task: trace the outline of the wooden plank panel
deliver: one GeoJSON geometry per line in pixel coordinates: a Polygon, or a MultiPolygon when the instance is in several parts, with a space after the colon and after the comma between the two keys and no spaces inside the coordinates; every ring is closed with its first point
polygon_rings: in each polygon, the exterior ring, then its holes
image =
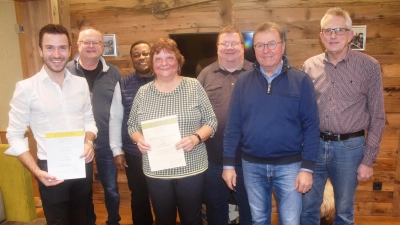
{"type": "Polygon", "coordinates": [[[380,150],[378,154],[378,158],[388,158],[397,159],[398,153],[398,144],[399,140],[400,130],[398,126],[397,127],[393,125],[386,125],[385,128],[382,138],[380,148],[380,150]]]}
{"type": "MultiPolygon", "coordinates": [[[[400,62],[396,64],[382,64],[381,66],[383,73],[384,77],[387,78],[400,78],[400,62]]],[[[400,33],[399,36],[400,38],[400,33]]]]}
{"type": "MultiPolygon", "coordinates": [[[[393,202],[393,211],[392,216],[400,217],[400,154],[398,154],[397,160],[396,164],[397,163],[395,175],[394,189],[393,202]]],[[[400,147],[400,140],[399,142],[399,149],[400,147]]]]}
{"type": "Polygon", "coordinates": [[[400,113],[400,89],[390,88],[384,88],[384,98],[385,112],[392,113],[400,113]]]}
{"type": "Polygon", "coordinates": [[[19,37],[21,59],[23,67],[23,78],[27,78],[32,76],[38,72],[42,66],[42,62],[39,55],[38,46],[38,33],[41,28],[45,25],[52,22],[50,17],[51,13],[51,10],[49,6],[48,1],[30,1],[26,2],[15,2],[16,13],[17,17],[17,24],[24,24],[24,33],[18,35],[19,37]]]}
{"type": "Polygon", "coordinates": [[[389,216],[392,214],[392,204],[390,203],[385,203],[365,202],[356,202],[354,207],[355,207],[354,213],[358,216],[363,215],[377,215],[384,216],[382,215],[389,216]]]}
{"type": "Polygon", "coordinates": [[[393,140],[398,140],[399,138],[400,133],[399,126],[391,125],[387,124],[384,129],[383,137],[382,138],[386,140],[386,139],[393,140]]]}
{"type": "Polygon", "coordinates": [[[375,169],[383,172],[383,171],[387,172],[391,172],[395,171],[396,167],[397,158],[377,158],[375,167],[373,168],[375,169]]]}
{"type": "MultiPolygon", "coordinates": [[[[386,77],[386,73],[385,75],[384,73],[382,79],[383,87],[389,89],[400,90],[400,77],[386,77]]],[[[393,71],[392,69],[390,73],[394,73],[394,69],[393,71]]]]}
{"type": "MultiPolygon", "coordinates": [[[[378,182],[376,181],[382,182],[382,191],[389,192],[393,192],[394,190],[394,183],[393,181],[381,181],[384,180],[389,180],[390,178],[391,177],[381,179],[380,177],[378,181],[376,178],[379,173],[376,173],[376,171],[374,171],[375,173],[374,177],[369,181],[360,183],[359,184],[356,190],[359,191],[372,191],[373,183],[374,182],[378,182]]],[[[385,172],[383,175],[387,176],[387,174],[385,172]]],[[[394,172],[392,175],[393,178],[394,174],[394,172]]]]}
{"type": "Polygon", "coordinates": [[[399,62],[399,56],[395,55],[384,55],[371,53],[370,56],[374,57],[376,59],[382,64],[395,64],[399,62]]]}
{"type": "Polygon", "coordinates": [[[331,1],[321,0],[305,1],[275,0],[264,1],[252,0],[236,0],[234,5],[238,8],[245,8],[249,10],[254,10],[261,7],[269,8],[273,8],[277,7],[282,8],[295,8],[300,7],[319,8],[324,7],[329,8],[334,6],[334,5],[346,7],[359,6],[371,6],[372,3],[376,7],[388,5],[397,5],[400,3],[397,1],[385,0],[379,1],[379,5],[376,0],[368,0],[360,2],[359,1],[343,0],[337,0],[333,6],[331,1]]]}
{"type": "Polygon", "coordinates": [[[393,192],[385,191],[357,191],[355,198],[355,201],[358,202],[365,202],[363,203],[370,202],[389,203],[391,203],[393,198],[393,192]]]}
{"type": "Polygon", "coordinates": [[[386,113],[386,122],[388,125],[396,127],[396,128],[400,128],[400,114],[398,113],[386,113]]]}
{"type": "Polygon", "coordinates": [[[378,154],[378,158],[397,158],[398,146],[398,140],[383,139],[381,143],[380,150],[378,154]]]}
{"type": "MultiPolygon", "coordinates": [[[[396,205],[388,200],[391,196],[398,196],[400,190],[397,191],[395,183],[400,179],[396,178],[400,172],[396,172],[398,161],[398,128],[400,128],[400,76],[398,72],[400,68],[400,48],[398,44],[400,36],[400,26],[399,22],[400,1],[384,0],[380,1],[374,0],[361,1],[339,0],[334,4],[342,6],[349,11],[355,25],[367,25],[367,45],[365,53],[369,54],[380,62],[382,67],[383,83],[385,90],[385,109],[387,113],[387,126],[384,134],[373,177],[369,182],[361,183],[357,189],[356,202],[358,208],[355,214],[372,215],[385,215],[392,214],[393,209],[396,205]],[[383,191],[376,193],[372,191],[372,184],[375,180],[383,183],[383,191]]],[[[169,33],[218,32],[222,24],[219,9],[225,7],[221,4],[232,0],[220,0],[215,2],[183,8],[171,11],[169,16],[164,19],[157,19],[151,14],[150,9],[155,0],[121,0],[117,1],[99,0],[70,0],[73,41],[76,42],[79,29],[83,26],[91,25],[106,33],[117,35],[117,42],[118,56],[105,58],[110,62],[118,67],[124,75],[133,71],[129,54],[130,45],[135,41],[141,39],[153,42],[161,37],[167,37],[169,33]]],[[[328,8],[332,7],[332,3],[326,0],[305,1],[297,0],[271,0],[267,1],[251,0],[234,0],[233,13],[234,24],[243,30],[253,30],[258,23],[271,20],[279,23],[287,31],[287,53],[290,61],[293,66],[300,68],[305,60],[324,51],[319,39],[320,19],[328,8]]],[[[198,2],[199,0],[178,1],[174,0],[164,0],[166,4],[171,7],[198,2]]],[[[126,183],[121,183],[121,191],[126,189],[126,183]]],[[[74,45],[73,52],[77,51],[74,45]]]]}

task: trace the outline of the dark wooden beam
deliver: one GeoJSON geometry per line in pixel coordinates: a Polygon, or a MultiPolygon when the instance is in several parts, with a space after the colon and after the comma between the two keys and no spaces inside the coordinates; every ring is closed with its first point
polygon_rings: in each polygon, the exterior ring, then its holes
{"type": "Polygon", "coordinates": [[[222,28],[229,25],[233,25],[234,23],[234,10],[233,8],[234,4],[234,0],[220,0],[220,27],[222,28]]]}

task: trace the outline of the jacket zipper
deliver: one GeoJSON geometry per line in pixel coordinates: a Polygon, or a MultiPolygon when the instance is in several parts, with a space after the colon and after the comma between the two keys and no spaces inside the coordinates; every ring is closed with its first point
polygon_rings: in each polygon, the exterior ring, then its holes
{"type": "Polygon", "coordinates": [[[271,86],[272,82],[270,83],[268,83],[268,88],[267,93],[270,94],[271,90],[271,86]]]}

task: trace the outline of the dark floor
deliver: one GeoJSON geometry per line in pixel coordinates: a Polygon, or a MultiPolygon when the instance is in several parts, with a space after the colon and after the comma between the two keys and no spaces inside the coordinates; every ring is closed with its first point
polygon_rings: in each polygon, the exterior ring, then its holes
{"type": "MultiPolygon", "coordinates": [[[[8,221],[0,222],[0,225],[45,225],[47,224],[45,219],[43,218],[38,218],[33,221],[25,223],[23,222],[18,222],[8,221]]],[[[321,219],[321,224],[319,225],[331,225],[333,221],[331,220],[321,219]]],[[[206,222],[203,224],[207,224],[206,222]]]]}
{"type": "Polygon", "coordinates": [[[333,223],[333,219],[330,219],[322,218],[320,222],[320,225],[332,225],[333,223]]]}

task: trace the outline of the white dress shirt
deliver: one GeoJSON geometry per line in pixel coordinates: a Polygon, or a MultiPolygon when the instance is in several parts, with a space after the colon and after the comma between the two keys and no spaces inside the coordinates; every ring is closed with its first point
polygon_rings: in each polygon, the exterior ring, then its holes
{"type": "Polygon", "coordinates": [[[9,113],[9,125],[7,129],[7,137],[12,154],[17,156],[29,150],[29,147],[24,140],[24,135],[29,125],[37,142],[37,157],[42,160],[46,160],[46,140],[45,136],[46,132],[55,131],[84,129],[85,133],[89,131],[97,135],[97,128],[93,116],[89,88],[85,79],[77,76],[71,75],[69,71],[65,69],[65,78],[63,82],[62,88],[51,80],[44,68],[42,67],[41,71],[28,79],[18,82],[12,99],[10,103],[11,109],[9,113]]]}

